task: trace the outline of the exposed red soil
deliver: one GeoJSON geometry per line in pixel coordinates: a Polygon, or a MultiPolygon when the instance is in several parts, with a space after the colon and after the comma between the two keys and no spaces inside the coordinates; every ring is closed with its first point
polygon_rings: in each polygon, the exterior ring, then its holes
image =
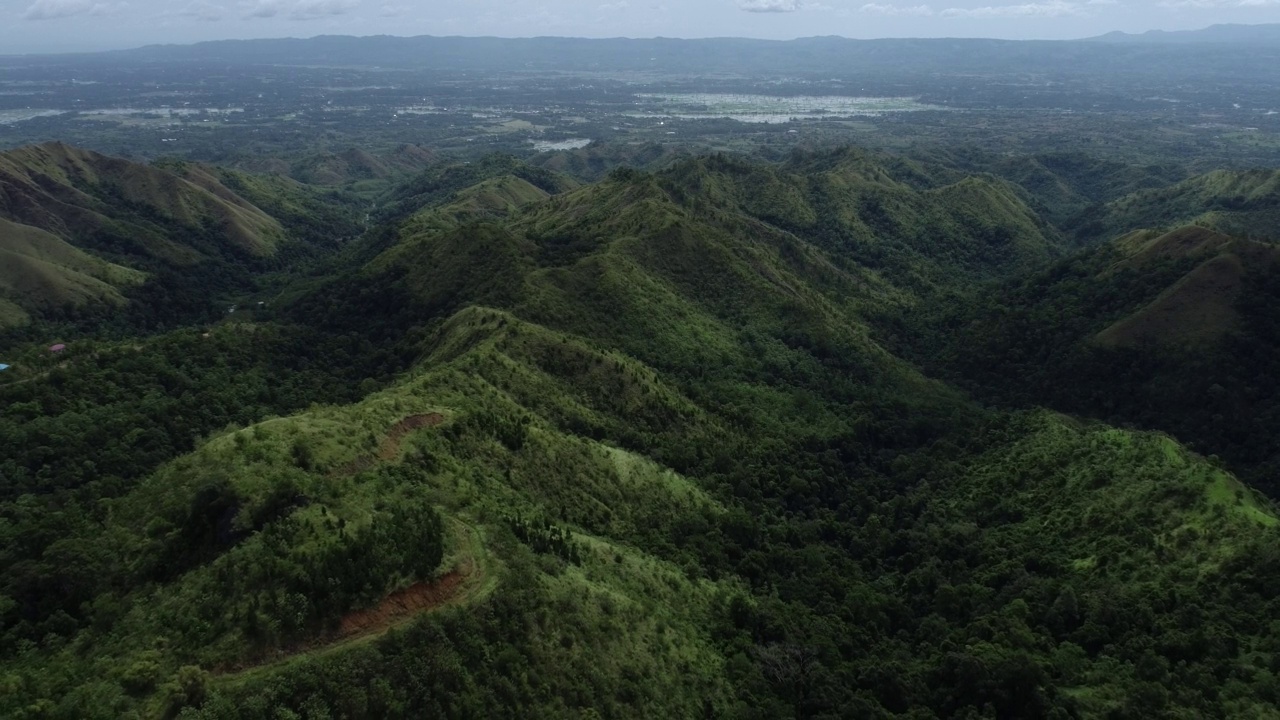
{"type": "Polygon", "coordinates": [[[443,607],[456,598],[463,583],[469,574],[470,567],[453,570],[430,582],[421,582],[390,594],[374,607],[350,613],[341,620],[338,635],[343,638],[382,630],[407,617],[443,607]]]}
{"type": "Polygon", "coordinates": [[[341,619],[336,629],[310,641],[278,650],[253,662],[225,666],[214,671],[219,675],[229,675],[275,663],[299,654],[338,646],[367,637],[376,636],[396,625],[418,615],[442,609],[467,599],[468,593],[483,585],[484,572],[474,556],[467,556],[450,571],[430,581],[420,582],[390,594],[372,607],[351,612],[341,619]]]}
{"type": "Polygon", "coordinates": [[[379,449],[378,458],[384,461],[394,460],[399,454],[402,441],[412,431],[426,427],[435,427],[444,422],[445,418],[442,414],[436,413],[412,415],[403,419],[391,428],[379,449]]]}

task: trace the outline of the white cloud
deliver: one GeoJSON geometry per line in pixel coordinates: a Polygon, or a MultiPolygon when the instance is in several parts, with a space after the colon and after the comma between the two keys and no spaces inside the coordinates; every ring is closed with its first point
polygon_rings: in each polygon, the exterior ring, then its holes
{"type": "Polygon", "coordinates": [[[226,10],[223,6],[204,0],[195,0],[176,13],[176,15],[193,18],[201,21],[214,22],[222,20],[226,14],[226,10]]]}
{"type": "Polygon", "coordinates": [[[1248,8],[1260,8],[1280,5],[1280,0],[1161,0],[1158,6],[1173,9],[1225,9],[1248,8]]]}
{"type": "Polygon", "coordinates": [[[755,13],[777,13],[794,12],[802,9],[803,0],[738,0],[738,7],[742,10],[755,13]]]}
{"type": "Polygon", "coordinates": [[[247,8],[246,17],[267,18],[274,17],[279,14],[287,4],[286,0],[256,0],[258,1],[247,8]]]}
{"type": "Polygon", "coordinates": [[[381,6],[379,10],[380,17],[400,17],[409,14],[411,8],[407,5],[397,5],[388,3],[381,6]]]}
{"type": "MultiPolygon", "coordinates": [[[[952,7],[935,10],[928,5],[903,6],[874,2],[862,5],[858,10],[863,13],[884,16],[966,18],[1009,17],[1053,17],[1084,14],[1084,9],[1079,3],[1066,0],[1047,0],[1041,2],[1016,5],[988,6],[970,8],[952,7]]],[[[1117,4],[1117,0],[1086,0],[1086,4],[1091,6],[1117,4]]],[[[1175,0],[1180,1],[1202,2],[1215,0],[1175,0]]],[[[1271,2],[1276,0],[1241,0],[1271,2]]]]}
{"type": "Polygon", "coordinates": [[[259,0],[247,8],[246,18],[265,18],[286,17],[292,20],[310,20],[346,14],[360,5],[360,0],[259,0]]]}
{"type": "Polygon", "coordinates": [[[22,16],[24,20],[47,20],[72,17],[83,15],[105,15],[124,6],[115,4],[98,2],[94,0],[37,0],[29,6],[22,16]]]}
{"type": "Polygon", "coordinates": [[[921,5],[904,7],[894,5],[874,3],[868,3],[858,8],[861,12],[870,14],[886,16],[904,16],[927,17],[935,15],[934,9],[927,5],[921,5]]]}
{"type": "Polygon", "coordinates": [[[961,8],[955,7],[942,10],[939,14],[944,17],[976,17],[980,18],[995,17],[1056,17],[1083,14],[1081,6],[1076,3],[1063,0],[1046,0],[1048,1],[1015,5],[990,6],[971,8],[961,8]]]}
{"type": "Polygon", "coordinates": [[[359,0],[297,0],[289,15],[293,19],[304,20],[346,14],[360,5],[359,0]]]}

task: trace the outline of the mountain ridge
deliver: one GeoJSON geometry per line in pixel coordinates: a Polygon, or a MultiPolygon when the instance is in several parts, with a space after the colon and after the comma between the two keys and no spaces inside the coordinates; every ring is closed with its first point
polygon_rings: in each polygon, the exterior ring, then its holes
{"type": "MultiPolygon", "coordinates": [[[[1031,208],[1026,190],[992,172],[965,173],[851,149],[802,153],[773,164],[722,154],[680,159],[652,172],[620,167],[587,186],[508,157],[427,169],[387,195],[377,226],[272,300],[273,308],[166,335],[76,349],[45,377],[0,385],[0,439],[13,439],[0,476],[14,479],[0,532],[0,629],[17,654],[0,656],[6,684],[0,715],[146,716],[217,720],[297,715],[551,716],[902,717],[1141,718],[1157,707],[1212,717],[1265,714],[1276,646],[1277,508],[1213,459],[1158,431],[1123,429],[965,390],[992,376],[1006,392],[1087,388],[1119,407],[1130,399],[1117,374],[1144,376],[1138,348],[1100,348],[1086,340],[1213,258],[1271,247],[1201,228],[1135,233],[1079,248],[1031,208]],[[341,628],[465,568],[482,567],[483,590],[349,644],[341,628]],[[103,452],[76,438],[101,429],[89,396],[104,386],[122,407],[103,452]],[[909,340],[925,344],[969,384],[900,349],[909,340]],[[1053,376],[1063,348],[1107,361],[1053,376]],[[277,398],[280,379],[302,376],[318,390],[277,398]],[[52,513],[36,490],[88,498],[52,513]],[[175,453],[149,452],[166,434],[195,440],[175,453]],[[261,408],[228,418],[223,406],[244,397],[261,408]],[[1247,678],[1222,693],[1218,677],[1247,678]],[[189,369],[217,367],[208,383],[189,369]]],[[[1240,288],[1240,328],[1271,332],[1272,273],[1252,273],[1240,288]]],[[[1206,390],[1200,413],[1266,400],[1268,376],[1206,390]]],[[[1066,172],[1086,198],[1093,171],[1066,172]]],[[[1122,172],[1117,188],[1159,178],[1122,172]]],[[[1264,412],[1249,432],[1274,434],[1264,412]]],[[[1205,355],[1158,352],[1161,363],[1205,355]]],[[[1206,184],[1230,197],[1238,182],[1206,184]]],[[[1196,416],[1203,433],[1224,424],[1196,416]]]]}
{"type": "MultiPolygon", "coordinates": [[[[1280,55],[1280,47],[1273,43],[1255,43],[1253,62],[1231,51],[1230,43],[1196,43],[1196,58],[1189,57],[1185,44],[1127,42],[1016,40],[973,38],[914,38],[861,40],[833,37],[816,37],[782,41],[723,38],[696,39],[484,38],[419,36],[320,36],[304,39],[245,40],[213,41],[185,46],[151,46],[137,49],[62,57],[72,63],[99,57],[116,63],[221,62],[237,65],[377,66],[410,69],[430,68],[444,74],[503,70],[513,66],[541,72],[679,72],[692,64],[713,75],[757,74],[766,77],[793,74],[830,76],[832,68],[882,71],[886,77],[915,78],[935,72],[999,72],[1015,62],[1024,70],[1059,76],[1105,72],[1117,62],[1124,62],[1135,77],[1184,78],[1188,80],[1239,76],[1273,77],[1273,72],[1264,63],[1280,55]]],[[[10,57],[0,62],[25,62],[21,57],[10,57]]]]}
{"type": "Polygon", "coordinates": [[[1168,31],[1162,30],[1150,30],[1139,33],[1131,33],[1117,31],[1083,39],[1087,41],[1118,43],[1226,43],[1267,44],[1280,43],[1280,23],[1250,24],[1224,23],[1209,26],[1201,29],[1168,31]]]}

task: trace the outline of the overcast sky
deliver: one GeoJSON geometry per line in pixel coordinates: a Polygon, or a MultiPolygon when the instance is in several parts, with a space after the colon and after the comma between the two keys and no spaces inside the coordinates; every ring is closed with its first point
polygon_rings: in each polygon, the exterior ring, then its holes
{"type": "Polygon", "coordinates": [[[0,54],[120,48],[155,43],[255,37],[306,37],[322,34],[348,34],[633,37],[688,37],[733,36],[783,39],[819,35],[857,37],[933,37],[1068,38],[1094,35],[1113,30],[1192,29],[1225,22],[1244,23],[1280,22],[1280,0],[203,0],[0,0],[0,54]]]}

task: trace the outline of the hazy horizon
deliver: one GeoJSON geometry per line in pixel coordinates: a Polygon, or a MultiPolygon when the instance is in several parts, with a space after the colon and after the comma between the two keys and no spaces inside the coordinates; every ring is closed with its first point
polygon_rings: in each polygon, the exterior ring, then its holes
{"type": "Polygon", "coordinates": [[[531,37],[542,36],[597,38],[684,38],[735,37],[780,40],[833,35],[857,39],[886,38],[971,38],[1067,40],[1095,36],[1117,30],[1127,32],[1194,30],[1220,23],[1256,24],[1280,21],[1280,0],[1032,0],[1028,2],[989,0],[847,0],[690,0],[686,3],[579,0],[480,0],[442,10],[383,0],[264,0],[164,2],[157,0],[0,0],[0,55],[94,51],[221,40],[350,35],[531,37]]]}

